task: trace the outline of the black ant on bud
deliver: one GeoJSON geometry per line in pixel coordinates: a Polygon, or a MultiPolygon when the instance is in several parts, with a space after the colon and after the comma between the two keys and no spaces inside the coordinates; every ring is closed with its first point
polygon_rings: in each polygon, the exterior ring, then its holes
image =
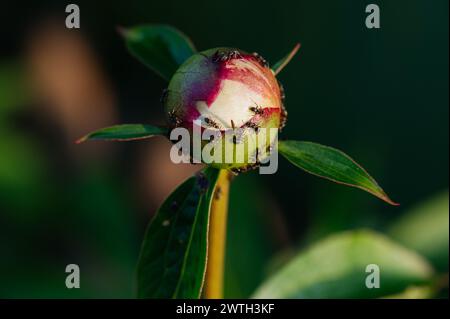
{"type": "Polygon", "coordinates": [[[268,68],[269,66],[268,62],[260,55],[257,53],[256,52],[252,53],[252,54],[261,66],[268,68]]]}
{"type": "Polygon", "coordinates": [[[259,132],[259,127],[257,123],[249,121],[250,122],[246,122],[243,126],[244,127],[253,129],[257,132],[259,132]]]}
{"type": "Polygon", "coordinates": [[[220,126],[213,120],[209,118],[205,117],[204,120],[204,121],[206,124],[207,125],[214,128],[219,129],[220,129],[220,126]]]}
{"type": "Polygon", "coordinates": [[[174,110],[168,112],[168,120],[170,124],[174,127],[178,127],[182,124],[182,120],[176,115],[174,110]]]}
{"type": "Polygon", "coordinates": [[[236,175],[258,168],[260,165],[260,163],[251,163],[253,164],[248,164],[246,167],[238,168],[235,167],[230,169],[231,172],[236,175]]]}
{"type": "Polygon", "coordinates": [[[169,91],[166,87],[166,89],[164,89],[160,98],[160,102],[164,105],[166,101],[168,96],[169,91]]]}
{"type": "Polygon", "coordinates": [[[279,130],[281,131],[284,127],[286,125],[287,119],[287,114],[288,114],[286,109],[284,105],[284,103],[281,104],[280,117],[280,121],[279,130]]]}
{"type": "Polygon", "coordinates": [[[209,186],[209,182],[206,176],[203,172],[198,172],[196,175],[196,181],[199,188],[201,194],[204,194],[207,190],[209,186]]]}
{"type": "Polygon", "coordinates": [[[235,50],[224,52],[219,50],[215,52],[212,57],[213,62],[224,62],[228,61],[232,59],[241,59],[242,57],[241,53],[239,51],[235,50]]]}
{"type": "Polygon", "coordinates": [[[280,91],[280,97],[283,102],[285,99],[285,91],[283,86],[279,80],[278,83],[280,91]]]}
{"type": "Polygon", "coordinates": [[[257,105],[255,106],[249,107],[249,110],[255,114],[258,115],[262,115],[264,112],[262,108],[257,105]]]}

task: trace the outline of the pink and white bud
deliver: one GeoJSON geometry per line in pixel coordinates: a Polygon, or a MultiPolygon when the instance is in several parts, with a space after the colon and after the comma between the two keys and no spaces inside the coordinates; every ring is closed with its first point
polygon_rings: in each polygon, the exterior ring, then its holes
{"type": "MultiPolygon", "coordinates": [[[[242,129],[246,132],[272,128],[280,128],[284,125],[286,114],[283,104],[283,92],[274,74],[265,61],[258,54],[249,54],[239,50],[228,48],[216,48],[195,54],[186,61],[177,71],[172,78],[164,95],[163,100],[169,123],[172,128],[183,127],[193,132],[195,126],[199,126],[203,129],[220,130],[224,144],[231,143],[224,132],[235,129],[242,129]]],[[[210,165],[220,168],[226,168],[236,171],[242,171],[258,166],[261,159],[257,155],[267,152],[261,152],[261,144],[248,143],[254,137],[244,136],[240,141],[235,139],[231,142],[236,145],[242,142],[245,146],[245,159],[242,163],[237,161],[214,163],[210,165]],[[256,158],[255,163],[247,158],[256,158]]],[[[269,149],[276,136],[271,136],[263,145],[265,149],[269,149]]],[[[234,152],[237,148],[231,148],[234,152]]]]}

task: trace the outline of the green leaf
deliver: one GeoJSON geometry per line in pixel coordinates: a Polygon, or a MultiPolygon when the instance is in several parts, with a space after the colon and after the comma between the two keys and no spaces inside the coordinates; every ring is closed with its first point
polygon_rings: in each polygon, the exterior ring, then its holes
{"type": "Polygon", "coordinates": [[[131,28],[132,29],[119,29],[126,41],[127,46],[131,53],[139,60],[167,81],[169,81],[175,72],[182,63],[197,51],[188,37],[173,27],[166,25],[145,25],[131,28]]]}
{"type": "Polygon", "coordinates": [[[272,70],[275,75],[276,75],[281,72],[282,69],[288,64],[298,51],[300,49],[300,45],[298,42],[293,49],[284,57],[279,61],[272,66],[272,70]]]}
{"type": "Polygon", "coordinates": [[[380,234],[366,230],[361,230],[340,233],[329,237],[317,243],[308,249],[300,253],[277,273],[260,286],[254,295],[255,298],[377,298],[398,293],[413,285],[422,285],[427,284],[431,281],[433,274],[432,269],[424,259],[415,253],[406,249],[380,234]],[[373,270],[366,272],[366,267],[373,264],[378,265],[380,277],[380,288],[367,289],[366,280],[369,275],[373,275],[373,270]]]}
{"type": "Polygon", "coordinates": [[[212,168],[206,168],[202,172],[184,182],[165,200],[147,229],[142,246],[138,267],[138,297],[143,298],[200,298],[206,267],[209,212],[214,188],[218,178],[219,170],[212,168]]]}
{"type": "Polygon", "coordinates": [[[278,145],[279,152],[293,164],[311,174],[328,179],[334,182],[362,189],[376,196],[392,205],[398,205],[389,198],[383,190],[377,183],[363,168],[347,155],[336,149],[311,142],[295,141],[280,141],[278,145]]]}
{"type": "Polygon", "coordinates": [[[388,232],[392,237],[407,247],[415,250],[430,260],[437,270],[448,271],[449,245],[449,196],[448,190],[436,195],[424,202],[419,204],[404,215],[391,226],[388,232]]]}
{"type": "Polygon", "coordinates": [[[8,117],[11,114],[20,110],[27,102],[30,98],[29,90],[26,84],[24,71],[22,66],[14,62],[0,62],[0,117],[1,125],[5,127],[9,124],[8,117]]]}
{"type": "Polygon", "coordinates": [[[84,136],[75,142],[78,144],[90,140],[122,141],[138,140],[141,139],[149,138],[155,135],[167,135],[168,131],[167,128],[154,126],[150,125],[140,124],[121,124],[123,125],[118,125],[104,128],[90,133],[84,136]]]}
{"type": "Polygon", "coordinates": [[[433,288],[432,286],[411,286],[413,287],[409,287],[404,291],[397,294],[381,297],[384,299],[425,299],[432,298],[436,293],[433,288]]]}

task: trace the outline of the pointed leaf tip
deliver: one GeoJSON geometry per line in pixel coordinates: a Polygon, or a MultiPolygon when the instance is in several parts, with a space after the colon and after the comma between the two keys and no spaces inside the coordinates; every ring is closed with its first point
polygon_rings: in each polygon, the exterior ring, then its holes
{"type": "Polygon", "coordinates": [[[398,206],[399,204],[391,200],[384,191],[372,177],[367,173],[368,172],[346,154],[336,149],[311,142],[297,141],[279,141],[278,148],[280,153],[296,166],[311,174],[330,180],[337,183],[361,189],[370,193],[388,203],[394,206],[398,206]]]}
{"type": "Polygon", "coordinates": [[[77,144],[80,144],[86,141],[88,137],[88,135],[86,135],[78,139],[73,143],[77,144]]]}
{"type": "Polygon", "coordinates": [[[76,145],[82,143],[88,140],[120,141],[124,141],[137,140],[142,139],[149,138],[156,135],[167,135],[167,128],[143,124],[122,124],[109,127],[103,128],[88,134],[75,141],[76,145]]]}
{"type": "Polygon", "coordinates": [[[301,45],[300,43],[297,43],[291,51],[284,57],[276,63],[273,65],[272,69],[275,75],[276,75],[281,72],[281,71],[292,59],[298,51],[300,49],[301,45]]]}

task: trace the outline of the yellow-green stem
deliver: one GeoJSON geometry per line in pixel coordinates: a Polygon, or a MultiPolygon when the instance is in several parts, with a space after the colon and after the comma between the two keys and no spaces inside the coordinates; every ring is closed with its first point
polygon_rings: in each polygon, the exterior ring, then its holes
{"type": "Polygon", "coordinates": [[[207,266],[205,280],[205,289],[204,296],[209,299],[216,299],[223,298],[225,252],[226,242],[226,232],[228,205],[229,196],[230,178],[229,172],[225,170],[220,171],[211,206],[210,217],[208,243],[208,253],[207,266]]]}

